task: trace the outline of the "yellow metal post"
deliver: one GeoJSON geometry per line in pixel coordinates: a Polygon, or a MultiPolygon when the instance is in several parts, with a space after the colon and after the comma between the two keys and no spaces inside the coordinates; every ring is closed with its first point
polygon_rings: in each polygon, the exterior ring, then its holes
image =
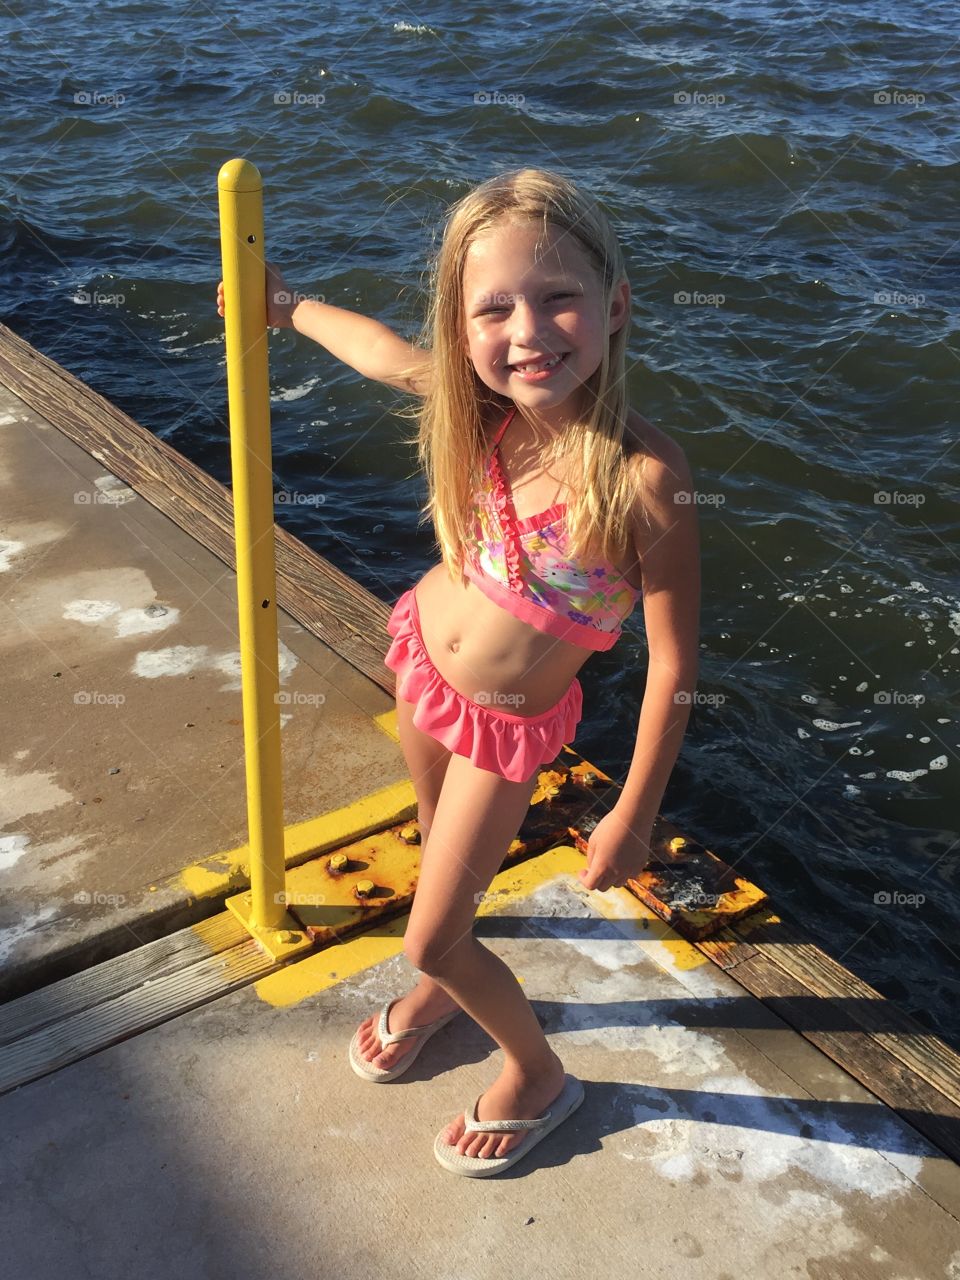
{"type": "Polygon", "coordinates": [[[233,159],[221,166],[218,184],[235,531],[251,892],[227,900],[227,905],[275,955],[300,949],[304,939],[286,908],[280,725],[272,454],[271,450],[262,191],[261,173],[249,160],[233,159]]]}

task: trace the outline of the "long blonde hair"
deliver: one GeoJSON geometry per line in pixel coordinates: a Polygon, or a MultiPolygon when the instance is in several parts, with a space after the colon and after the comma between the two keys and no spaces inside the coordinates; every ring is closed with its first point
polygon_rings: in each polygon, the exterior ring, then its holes
{"type": "MultiPolygon", "coordinates": [[[[630,469],[623,445],[626,417],[625,365],[630,316],[612,333],[608,332],[609,310],[615,288],[627,277],[615,230],[600,205],[563,176],[543,169],[521,168],[502,173],[478,185],[448,209],[440,245],[431,262],[428,313],[417,346],[431,351],[431,370],[425,395],[411,410],[397,412],[418,422],[417,434],[408,443],[415,444],[427,479],[428,499],[421,512],[433,522],[438,547],[451,577],[462,584],[464,551],[472,541],[475,496],[480,483],[486,444],[480,406],[484,403],[497,407],[502,418],[514,402],[488,388],[476,373],[467,348],[462,280],[465,257],[471,244],[502,220],[533,220],[573,236],[596,269],[604,296],[604,339],[602,363],[583,385],[590,406],[586,419],[573,422],[540,454],[543,467],[562,466],[561,475],[579,477],[571,488],[565,519],[571,557],[590,558],[598,555],[616,563],[630,545],[630,518],[643,468],[630,469]]],[[[398,379],[423,375],[423,365],[396,371],[398,379]]]]}

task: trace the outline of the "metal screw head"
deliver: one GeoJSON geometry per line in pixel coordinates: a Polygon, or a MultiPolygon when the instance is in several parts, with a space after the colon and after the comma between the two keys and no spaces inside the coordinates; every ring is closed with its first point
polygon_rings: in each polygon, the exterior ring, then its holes
{"type": "Polygon", "coordinates": [[[358,897],[366,897],[373,893],[375,886],[373,882],[369,880],[363,880],[356,883],[355,890],[358,897]]]}
{"type": "Polygon", "coordinates": [[[342,852],[331,856],[328,865],[331,870],[340,871],[345,870],[348,864],[348,858],[342,852]]]}

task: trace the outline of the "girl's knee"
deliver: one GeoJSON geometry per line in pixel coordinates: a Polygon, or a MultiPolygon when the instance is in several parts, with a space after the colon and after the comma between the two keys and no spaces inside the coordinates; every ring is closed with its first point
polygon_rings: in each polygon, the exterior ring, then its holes
{"type": "Polygon", "coordinates": [[[406,958],[413,967],[429,976],[441,975],[445,967],[451,963],[456,954],[463,945],[472,943],[472,928],[452,938],[437,931],[430,933],[411,932],[409,928],[405,934],[403,948],[406,958]]]}
{"type": "Polygon", "coordinates": [[[404,954],[411,965],[421,972],[429,974],[436,965],[442,954],[440,942],[436,934],[421,933],[408,927],[404,935],[403,948],[404,954]]]}

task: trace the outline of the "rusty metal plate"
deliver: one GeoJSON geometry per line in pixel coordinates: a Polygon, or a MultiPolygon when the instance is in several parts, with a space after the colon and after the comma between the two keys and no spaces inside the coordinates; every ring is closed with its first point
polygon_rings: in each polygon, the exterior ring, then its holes
{"type": "MultiPolygon", "coordinates": [[[[365,837],[287,871],[287,908],[314,942],[325,943],[368,927],[373,920],[388,919],[410,908],[418,879],[420,834],[418,824],[413,820],[365,837]]],[[[639,878],[626,886],[653,911],[691,941],[709,936],[767,902],[766,895],[701,845],[658,816],[653,828],[650,863],[639,878]]],[[[572,843],[585,855],[591,833],[600,819],[616,802],[621,788],[594,765],[582,763],[542,770],[519,834],[504,853],[503,868],[562,843],[572,843]]]]}

